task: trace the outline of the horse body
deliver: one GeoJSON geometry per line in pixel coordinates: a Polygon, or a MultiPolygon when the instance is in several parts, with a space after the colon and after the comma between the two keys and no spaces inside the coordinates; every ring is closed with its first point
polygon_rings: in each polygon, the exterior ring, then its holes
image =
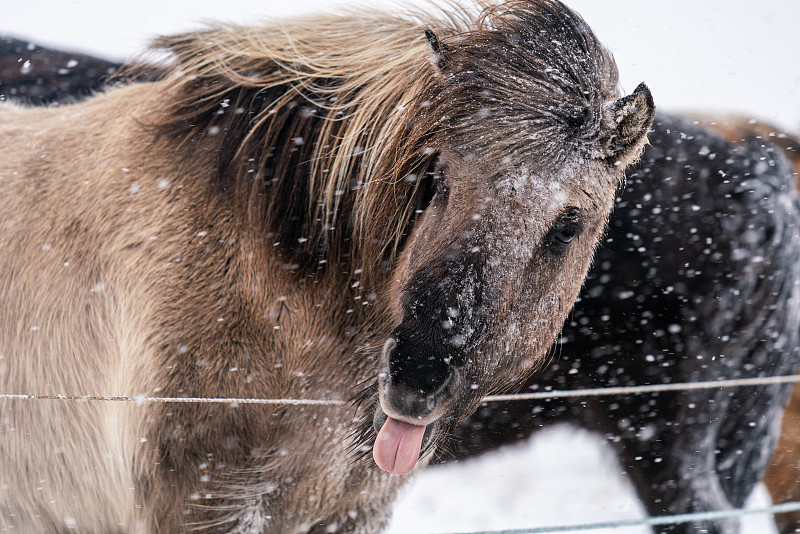
{"type": "MultiPolygon", "coordinates": [[[[3,374],[6,391],[93,389],[104,395],[121,386],[124,376],[138,376],[130,366],[136,361],[114,344],[142,341],[121,320],[130,317],[128,311],[115,305],[114,293],[120,289],[113,278],[119,271],[116,265],[108,265],[107,239],[91,216],[109,210],[100,203],[92,213],[79,206],[78,196],[85,191],[88,196],[100,191],[95,176],[82,169],[68,184],[63,179],[79,167],[83,150],[75,140],[97,136],[79,116],[71,115],[51,126],[52,119],[62,113],[43,109],[29,112],[7,107],[0,109],[0,120],[9,139],[25,140],[26,150],[13,150],[2,163],[3,191],[10,197],[1,209],[6,234],[1,261],[3,276],[3,374]],[[32,175],[25,171],[37,156],[48,172],[32,175]],[[95,355],[117,356],[102,370],[91,359],[95,355]],[[59,211],[40,201],[46,197],[63,199],[64,211],[59,211]],[[84,333],[80,337],[53,335],[54,331],[84,333]],[[54,126],[60,129],[58,137],[50,138],[54,126]],[[48,287],[59,287],[48,299],[48,287]],[[103,286],[107,291],[90,291],[103,286]],[[118,327],[126,335],[116,335],[118,327]],[[41,369],[35,374],[25,369],[41,369]]],[[[20,470],[4,469],[3,494],[23,492],[31,501],[8,510],[24,525],[33,526],[34,517],[41,517],[40,531],[71,518],[81,518],[86,503],[97,502],[98,511],[120,509],[119,493],[109,494],[98,481],[112,479],[117,487],[132,487],[129,470],[132,448],[123,456],[120,440],[126,439],[105,422],[117,419],[124,429],[125,410],[113,405],[93,405],[83,412],[53,403],[24,407],[4,403],[2,453],[17,460],[20,470]],[[82,495],[84,486],[98,498],[65,503],[55,497],[82,495]],[[37,438],[46,455],[25,444],[29,436],[37,438]],[[62,421],[60,425],[41,425],[52,418],[62,421]],[[31,499],[39,493],[46,494],[49,499],[31,499]],[[40,483],[32,486],[30,474],[40,483]],[[85,460],[77,465],[71,457],[85,460]]],[[[120,517],[105,526],[114,532],[118,520],[127,524],[129,517],[120,517]]]]}
{"type": "MultiPolygon", "coordinates": [[[[47,110],[4,109],[3,124],[22,123],[9,133],[29,146],[28,151],[15,151],[1,172],[10,201],[3,205],[2,216],[7,234],[2,262],[6,308],[3,335],[8,392],[63,391],[89,395],[198,396],[342,399],[343,383],[331,376],[331,368],[349,378],[347,395],[377,372],[353,356],[353,347],[365,343],[357,329],[370,312],[358,302],[356,290],[333,293],[330,287],[347,287],[335,273],[302,286],[265,236],[236,226],[224,209],[209,209],[207,189],[197,177],[213,166],[213,153],[188,168],[183,161],[166,158],[153,165],[152,151],[166,150],[135,135],[137,110],[151,108],[135,87],[123,87],[78,106],[47,110]],[[87,137],[102,159],[92,168],[85,167],[87,137]],[[112,110],[123,108],[131,113],[120,120],[112,110]]],[[[359,510],[366,525],[387,503],[370,487],[370,475],[357,476],[348,451],[352,412],[338,407],[262,409],[249,406],[126,406],[114,403],[73,406],[55,402],[21,406],[5,403],[6,434],[1,448],[21,469],[4,471],[8,498],[15,503],[13,524],[48,530],[52,525],[75,524],[93,532],[132,531],[139,528],[135,503],[159,509],[159,532],[178,532],[182,523],[194,524],[201,512],[183,515],[196,504],[201,509],[210,492],[229,507],[255,531],[268,530],[272,497],[294,512],[280,519],[279,532],[306,531],[336,508],[342,516],[325,521],[346,526],[349,510],[359,510]],[[20,505],[19,490],[34,491],[27,510],[20,505]],[[360,484],[348,491],[347,478],[326,473],[350,473],[360,484]],[[299,429],[313,429],[313,453],[309,453],[308,433],[299,429]],[[284,483],[286,479],[303,480],[302,486],[284,483]],[[48,449],[29,447],[32,438],[48,449]],[[168,475],[178,468],[182,481],[168,475]]],[[[382,488],[398,483],[390,478],[379,483],[382,488]]]]}
{"type": "MultiPolygon", "coordinates": [[[[363,311],[346,315],[347,299],[310,286],[299,291],[263,239],[231,227],[224,212],[205,208],[206,192],[192,174],[198,172],[167,160],[148,168],[153,145],[123,133],[135,130],[134,113],[118,122],[113,108],[134,109],[142,101],[135,89],[123,88],[73,108],[4,113],[3,124],[10,124],[14,114],[25,121],[12,135],[31,144],[28,152],[16,152],[2,173],[10,201],[2,207],[7,234],[3,261],[5,303],[18,303],[7,310],[3,339],[7,382],[15,391],[67,391],[90,395],[213,395],[238,398],[259,396],[331,398],[340,393],[336,383],[309,384],[306,376],[323,377],[328,365],[337,365],[359,381],[368,377],[340,347],[346,339],[319,316],[330,313],[363,321],[363,311]],[[90,169],[83,166],[87,136],[104,161],[90,169]],[[255,366],[250,355],[258,355],[267,360],[255,366]],[[283,329],[280,336],[270,335],[276,327],[283,329]],[[213,389],[202,383],[213,377],[213,389]],[[32,169],[30,174],[9,169],[32,169]]],[[[3,472],[23,476],[6,491],[30,488],[31,473],[41,473],[45,495],[60,496],[50,507],[46,500],[27,511],[17,509],[15,522],[40,516],[43,526],[69,518],[88,529],[90,517],[105,517],[97,531],[131,530],[136,501],[165,507],[180,521],[193,493],[233,494],[253,476],[237,457],[257,446],[263,455],[303,450],[303,438],[271,419],[289,418],[313,428],[342,426],[351,415],[322,407],[311,414],[300,408],[276,410],[266,417],[251,407],[131,407],[113,404],[74,407],[55,402],[22,407],[11,403],[3,413],[11,421],[2,446],[7,457],[23,460],[29,469],[3,472]],[[147,484],[135,478],[162,469],[168,472],[172,454],[194,480],[178,489],[147,484]],[[194,449],[181,458],[180,442],[217,442],[207,450],[194,449]],[[26,445],[32,433],[51,454],[26,445]],[[160,458],[164,441],[172,444],[168,458],[160,458]],[[188,427],[186,418],[211,424],[188,427]],[[86,497],[89,488],[97,488],[100,498],[86,497]],[[82,496],[76,504],[63,499],[73,494],[82,496]],[[216,481],[215,470],[224,472],[225,482],[216,481]],[[41,421],[63,421],[56,425],[42,425],[41,421]],[[226,464],[235,474],[215,466],[226,464]],[[250,433],[259,433],[257,445],[250,433]],[[241,418],[249,424],[229,422],[241,418]]],[[[348,464],[345,446],[321,430],[319,455],[285,458],[282,476],[313,480],[304,470],[322,474],[333,464],[343,470],[348,464]]],[[[268,475],[258,482],[265,488],[282,484],[268,475]]],[[[162,531],[178,531],[177,524],[161,524],[162,531]]],[[[261,495],[244,495],[245,504],[261,495]]],[[[199,158],[198,169],[210,163],[199,158]]],[[[323,495],[335,488],[319,487],[323,495]]],[[[260,503],[251,512],[255,521],[260,503]]],[[[298,525],[307,519],[297,514],[298,525]]]]}
{"type": "Polygon", "coordinates": [[[164,39],[157,44],[172,54],[171,63],[144,67],[154,81],[124,84],[83,102],[47,110],[0,106],[2,221],[4,231],[0,253],[0,381],[4,393],[62,393],[67,395],[333,399],[356,402],[354,407],[91,403],[1,401],[0,508],[3,528],[47,532],[364,532],[381,529],[401,477],[387,475],[363,458],[373,446],[379,466],[401,473],[427,462],[448,431],[478,405],[482,396],[528,372],[540,362],[576,297],[608,215],[625,165],[638,157],[654,112],[646,87],[619,99],[614,64],[578,17],[556,2],[513,2],[488,10],[476,21],[417,21],[366,11],[359,16],[300,19],[272,27],[221,29],[164,39]]]}

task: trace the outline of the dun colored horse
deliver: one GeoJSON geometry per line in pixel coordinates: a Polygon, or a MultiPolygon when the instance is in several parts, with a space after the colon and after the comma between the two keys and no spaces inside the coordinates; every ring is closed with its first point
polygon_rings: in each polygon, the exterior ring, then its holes
{"type": "Polygon", "coordinates": [[[477,408],[483,395],[514,383],[541,365],[583,283],[627,164],[637,160],[653,118],[653,102],[645,86],[620,99],[614,62],[580,18],[555,0],[519,0],[487,8],[476,18],[466,12],[412,17],[367,10],[342,16],[303,17],[257,28],[227,27],[158,40],[162,62],[129,69],[132,81],[147,71],[152,81],[125,83],[79,103],[47,109],[0,105],[0,222],[0,386],[2,393],[195,397],[334,399],[353,401],[355,407],[129,403],[3,400],[0,404],[0,526],[22,532],[375,532],[385,523],[395,491],[405,479],[374,467],[401,474],[428,460],[454,426],[477,408]]]}
{"type": "MultiPolygon", "coordinates": [[[[641,219],[641,204],[655,195],[665,196],[670,182],[685,181],[692,198],[707,187],[718,187],[709,177],[720,172],[741,181],[758,168],[758,162],[781,158],[772,153],[777,146],[793,161],[797,174],[800,158],[798,139],[766,124],[751,120],[704,120],[701,128],[676,117],[663,115],[655,121],[653,134],[638,169],[629,174],[628,189],[620,195],[610,232],[584,290],[584,294],[566,328],[558,350],[566,362],[576,363],[580,350],[612,350],[623,354],[622,363],[633,358],[648,359],[648,349],[635,342],[653,336],[670,336],[663,350],[673,354],[663,361],[674,367],[690,340],[697,337],[696,322],[680,322],[679,305],[673,302],[674,282],[683,283],[675,273],[674,266],[693,261],[703,252],[683,246],[661,250],[657,262],[642,238],[649,230],[650,218],[641,219]],[[764,155],[751,159],[742,159],[743,151],[734,145],[763,144],[764,155]],[[653,318],[666,315],[660,328],[652,329],[653,318]],[[597,345],[577,342],[586,335],[597,345]],[[643,303],[638,292],[642,289],[650,295],[643,303]],[[711,152],[710,138],[720,152],[711,152]],[[720,140],[713,132],[721,133],[729,143],[720,140]],[[724,157],[724,166],[711,163],[724,157]],[[610,282],[616,289],[605,288],[610,282]]],[[[9,68],[0,73],[0,94],[10,94],[36,104],[64,97],[73,98],[90,88],[100,89],[104,82],[98,73],[108,72],[109,65],[103,60],[32,47],[24,43],[5,40],[9,68]],[[25,73],[19,71],[19,59],[28,60],[37,68],[25,73]],[[83,71],[66,80],[64,72],[70,65],[83,71]]],[[[748,433],[741,452],[769,450],[775,439],[775,408],[780,406],[786,387],[742,391],[718,412],[727,419],[750,425],[751,417],[766,422],[748,433]],[[754,403],[755,409],[739,410],[743,399],[756,394],[761,402],[754,403]]],[[[785,414],[780,441],[764,478],[775,502],[800,500],[797,451],[800,405],[800,388],[796,388],[785,414]]],[[[690,235],[699,225],[724,217],[747,225],[753,216],[744,209],[714,213],[715,206],[692,204],[691,216],[674,216],[668,221],[658,221],[657,227],[672,235],[690,235]]],[[[763,455],[756,462],[739,463],[729,502],[704,503],[704,499],[689,492],[676,510],[741,504],[764,469],[763,455]]],[[[682,411],[654,396],[646,401],[662,425],[681,424],[682,411]]],[[[639,493],[656,515],[670,508],[656,506],[674,493],[667,484],[666,489],[639,487],[639,493]]],[[[629,415],[618,407],[606,435],[619,449],[628,437],[612,428],[629,419],[629,415]]],[[[777,248],[767,249],[771,262],[787,262],[784,276],[791,277],[795,253],[777,248]]],[[[770,348],[768,357],[779,368],[767,372],[791,372],[787,365],[795,356],[770,348]]],[[[720,288],[698,285],[692,290],[696,302],[714,303],[720,288]]],[[[800,523],[798,514],[781,514],[776,517],[781,533],[792,533],[800,523]]],[[[708,345],[708,351],[728,352],[734,338],[721,338],[708,345]]],[[[497,436],[476,430],[467,440],[484,440],[483,448],[496,443],[497,436]]],[[[561,417],[575,421],[586,408],[574,404],[561,417]]],[[[718,432],[712,424],[695,436],[696,440],[707,440],[718,432]]],[[[524,419],[510,422],[513,433],[525,436],[524,419]]],[[[740,302],[753,297],[733,281],[728,291],[738,290],[740,302]]],[[[782,165],[772,169],[774,175],[782,175],[784,189],[791,179],[782,165]]],[[[623,382],[632,385],[653,380],[635,373],[623,382]]],[[[674,445],[659,445],[662,454],[681,455],[674,445]]],[[[720,231],[714,240],[734,244],[733,236],[720,231]]],[[[763,302],[764,307],[783,314],[784,304],[763,302]]],[[[662,479],[687,477],[673,470],[661,474],[662,479]]],[[[675,198],[667,213],[689,199],[675,198]]],[[[565,369],[559,357],[552,370],[554,374],[565,369]]],[[[726,369],[717,366],[718,378],[725,378],[726,369]]],[[[673,380],[692,379],[677,371],[673,380]]],[[[730,469],[725,469],[717,475],[730,478],[730,469]]],[[[751,207],[764,216],[758,201],[751,207]]],[[[464,444],[455,446],[464,455],[467,448],[464,444]]],[[[725,307],[718,307],[718,314],[729,313],[725,307]]],[[[793,218],[791,209],[780,217],[793,218]]],[[[653,208],[664,214],[663,206],[653,208]]],[[[722,262],[710,265],[717,270],[722,262]]],[[[473,453],[482,449],[468,448],[473,453]]]]}

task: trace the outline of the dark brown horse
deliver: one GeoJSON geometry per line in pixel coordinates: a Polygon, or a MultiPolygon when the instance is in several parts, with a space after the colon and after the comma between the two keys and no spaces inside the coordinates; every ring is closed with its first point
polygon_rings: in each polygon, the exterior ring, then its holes
{"type": "MultiPolygon", "coordinates": [[[[800,502],[800,385],[795,385],[783,417],[780,436],[764,480],[775,503],[792,502],[800,502]]],[[[800,186],[800,138],[785,132],[771,125],[748,120],[731,120],[713,124],[715,128],[721,131],[724,136],[733,142],[740,142],[750,136],[756,135],[765,141],[781,148],[793,165],[796,185],[800,186]]],[[[776,515],[776,520],[780,534],[791,534],[800,529],[800,512],[776,515]]]]}
{"type": "MultiPolygon", "coordinates": [[[[773,501],[777,503],[800,502],[800,444],[800,399],[800,387],[795,386],[783,417],[780,437],[764,479],[773,501]]],[[[776,515],[776,521],[780,534],[794,534],[800,526],[800,512],[791,512],[783,514],[776,515]]]]}
{"type": "Polygon", "coordinates": [[[87,96],[104,87],[109,77],[119,70],[120,64],[83,54],[50,49],[22,40],[0,36],[0,100],[6,99],[21,103],[38,105],[59,102],[66,103],[87,96]]]}
{"type": "Polygon", "coordinates": [[[374,446],[375,461],[385,470],[404,474],[428,459],[455,425],[474,410],[487,392],[506,387],[541,365],[582,284],[627,165],[638,158],[653,117],[653,102],[645,86],[620,99],[614,63],[580,18],[556,1],[509,1],[472,18],[464,12],[414,18],[367,10],[346,16],[303,17],[260,28],[224,28],[161,39],[156,46],[172,54],[165,63],[128,69],[132,79],[147,71],[154,81],[126,83],[74,105],[34,109],[5,104],[0,107],[0,187],[5,201],[0,206],[0,387],[5,394],[142,395],[245,398],[279,397],[355,400],[358,407],[84,403],[7,400],[0,402],[0,526],[22,532],[361,532],[380,530],[401,477],[384,473],[362,456],[374,446]]]}

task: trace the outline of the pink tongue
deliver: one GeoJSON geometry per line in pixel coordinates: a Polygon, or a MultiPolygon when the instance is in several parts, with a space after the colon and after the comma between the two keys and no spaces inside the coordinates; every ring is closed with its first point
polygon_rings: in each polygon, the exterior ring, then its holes
{"type": "Polygon", "coordinates": [[[398,474],[406,474],[414,468],[419,457],[422,442],[426,427],[424,426],[413,425],[393,419],[388,417],[378,434],[373,450],[374,459],[378,467],[388,472],[398,474]]]}

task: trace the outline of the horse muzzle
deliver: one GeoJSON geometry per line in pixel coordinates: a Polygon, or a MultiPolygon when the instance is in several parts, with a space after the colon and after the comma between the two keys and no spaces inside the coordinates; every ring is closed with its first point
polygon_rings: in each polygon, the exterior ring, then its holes
{"type": "MultiPolygon", "coordinates": [[[[385,471],[397,474],[405,474],[414,469],[424,449],[430,445],[440,417],[446,413],[453,405],[460,377],[458,369],[445,364],[445,369],[436,369],[434,381],[424,375],[425,366],[416,367],[406,375],[395,368],[393,373],[391,369],[391,357],[396,356],[397,342],[393,337],[384,344],[383,361],[389,363],[389,367],[378,376],[379,404],[374,415],[373,424],[377,432],[373,453],[376,464],[385,471]]],[[[412,369],[407,361],[400,369],[412,369]]]]}
{"type": "Polygon", "coordinates": [[[432,367],[427,361],[424,365],[414,366],[405,361],[399,372],[391,362],[398,343],[391,337],[384,345],[384,360],[389,362],[389,367],[379,374],[378,383],[380,405],[386,416],[414,425],[425,426],[439,419],[454,403],[458,386],[461,381],[461,374],[456,367],[445,363],[440,364],[428,376],[425,371],[432,367]],[[408,369],[415,366],[412,372],[408,369]]]}

